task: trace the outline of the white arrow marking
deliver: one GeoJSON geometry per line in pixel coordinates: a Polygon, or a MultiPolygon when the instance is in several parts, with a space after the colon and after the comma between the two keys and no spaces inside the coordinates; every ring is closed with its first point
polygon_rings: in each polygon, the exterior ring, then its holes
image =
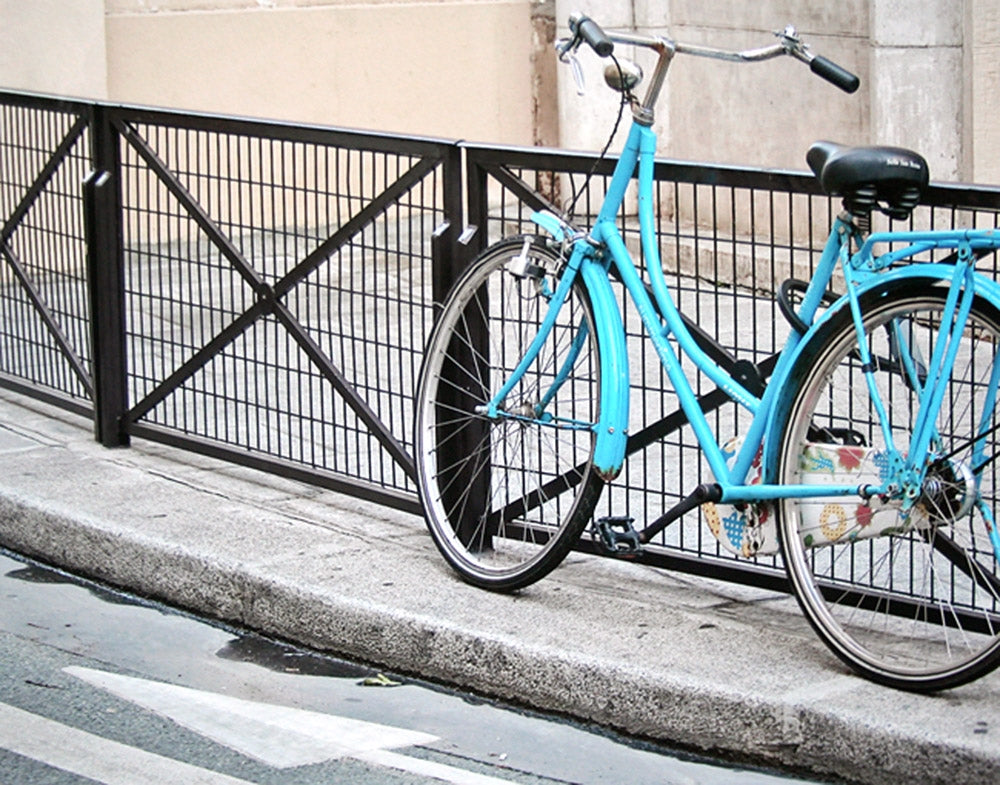
{"type": "Polygon", "coordinates": [[[170,684],[139,679],[81,667],[66,667],[64,671],[154,712],[232,749],[277,768],[314,764],[342,757],[348,757],[460,785],[510,785],[508,781],[386,751],[393,748],[432,743],[438,738],[424,733],[316,712],[245,700],[170,684]]]}
{"type": "Polygon", "coordinates": [[[283,768],[313,764],[375,750],[426,744],[436,741],[437,736],[326,714],[240,699],[218,694],[78,667],[66,667],[66,672],[131,702],[137,704],[243,754],[277,768],[283,768]]]}

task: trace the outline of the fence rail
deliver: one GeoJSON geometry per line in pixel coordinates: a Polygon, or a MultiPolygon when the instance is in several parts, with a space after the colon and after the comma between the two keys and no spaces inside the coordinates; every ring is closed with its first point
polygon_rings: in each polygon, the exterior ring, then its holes
{"type": "MultiPolygon", "coordinates": [[[[80,102],[0,91],[0,384],[93,418],[97,438],[110,446],[140,436],[417,512],[410,427],[414,386],[434,309],[473,252],[501,235],[533,231],[530,210],[572,202],[581,221],[597,210],[612,167],[592,155],[508,148],[80,102]]],[[[805,174],[660,161],[655,171],[662,260],[682,309],[715,343],[712,350],[724,366],[748,359],[765,375],[788,330],[769,293],[785,278],[809,276],[837,206],[805,174]]],[[[604,496],[602,513],[653,519],[708,474],[658,362],[645,356],[636,315],[626,312],[634,374],[632,435],[626,472],[604,496]]],[[[750,562],[724,553],[694,515],[664,531],[647,556],[652,563],[780,589],[784,574],[772,558],[750,562]]],[[[1000,190],[935,184],[911,220],[915,226],[998,225],[1000,190]]],[[[739,433],[743,416],[702,378],[694,383],[721,432],[739,433]]],[[[638,228],[625,216],[622,234],[639,255],[638,228]]]]}

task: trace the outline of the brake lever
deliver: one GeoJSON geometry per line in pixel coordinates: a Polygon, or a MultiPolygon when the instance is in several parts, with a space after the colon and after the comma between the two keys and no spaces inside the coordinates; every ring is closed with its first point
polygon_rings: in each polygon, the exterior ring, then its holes
{"type": "Polygon", "coordinates": [[[572,71],[577,93],[580,97],[585,95],[585,80],[582,68],[576,54],[576,52],[582,40],[578,37],[562,39],[556,45],[559,60],[564,63],[569,65],[572,71]]]}

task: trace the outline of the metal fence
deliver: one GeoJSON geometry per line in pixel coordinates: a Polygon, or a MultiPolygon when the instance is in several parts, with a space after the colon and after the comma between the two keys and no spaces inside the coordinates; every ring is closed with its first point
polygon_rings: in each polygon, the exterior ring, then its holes
{"type": "Polygon", "coordinates": [[[0,247],[3,263],[0,267],[0,347],[0,365],[5,385],[61,404],[79,412],[89,412],[94,395],[90,335],[90,308],[86,272],[86,242],[81,184],[92,167],[90,150],[92,113],[90,106],[28,97],[4,96],[0,101],[0,247]]]}
{"type": "Polygon", "coordinates": [[[124,444],[135,435],[320,484],[416,512],[409,430],[412,394],[435,295],[451,274],[451,251],[461,215],[461,158],[455,143],[119,107],[77,104],[3,93],[0,134],[0,212],[4,217],[0,371],[2,384],[94,416],[98,436],[105,444],[124,444]]]}
{"type": "MultiPolygon", "coordinates": [[[[96,437],[106,444],[125,444],[133,436],[164,442],[417,512],[410,427],[413,389],[434,308],[472,252],[502,234],[531,231],[530,210],[573,200],[581,222],[598,207],[612,168],[592,155],[506,148],[67,101],[15,93],[0,93],[0,384],[94,418],[96,437]]],[[[805,174],[664,162],[656,170],[660,244],[665,268],[681,305],[723,366],[748,359],[766,374],[788,328],[770,296],[782,279],[809,276],[836,207],[805,174]]],[[[605,496],[598,514],[630,515],[641,521],[656,518],[707,473],[658,362],[637,339],[638,319],[626,310],[632,353],[634,419],[626,472],[605,496]]],[[[771,558],[751,562],[726,555],[694,514],[666,530],[647,558],[664,566],[781,588],[784,574],[771,558]]],[[[998,225],[1000,190],[935,185],[912,219],[917,226],[998,225]]],[[[720,433],[738,434],[744,420],[703,378],[694,382],[720,433]]],[[[626,214],[621,228],[638,255],[638,229],[626,214]]]]}

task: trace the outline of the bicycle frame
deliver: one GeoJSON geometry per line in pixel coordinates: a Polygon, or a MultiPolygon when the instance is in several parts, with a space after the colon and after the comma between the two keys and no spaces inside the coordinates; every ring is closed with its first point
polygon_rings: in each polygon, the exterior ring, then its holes
{"type": "MultiPolygon", "coordinates": [[[[850,308],[858,331],[862,329],[859,301],[871,289],[913,277],[951,283],[951,293],[931,366],[932,373],[920,397],[920,413],[909,460],[895,452],[897,470],[891,483],[903,477],[909,506],[919,495],[923,468],[918,464],[934,438],[934,421],[974,296],[979,292],[1000,303],[1000,287],[973,273],[973,249],[1000,246],[1000,235],[990,231],[873,234],[852,257],[849,249],[858,232],[850,222],[837,218],[798,312],[809,332],[791,331],[762,397],[757,398],[705,353],[690,334],[671,295],[663,273],[655,230],[652,185],[657,136],[646,124],[634,121],[596,220],[588,236],[577,238],[538,335],[514,372],[487,407],[489,417],[501,416],[504,397],[535,359],[577,275],[581,276],[592,302],[601,348],[602,380],[600,421],[592,426],[596,433],[594,464],[604,479],[611,480],[622,470],[628,433],[629,407],[629,369],[620,309],[611,289],[608,272],[612,264],[627,289],[721,491],[719,501],[726,503],[763,502],[784,498],[807,498],[855,495],[864,498],[889,492],[890,481],[880,486],[778,484],[768,481],[776,459],[777,434],[772,432],[776,397],[786,384],[800,349],[827,319],[844,307],[850,308]],[[752,420],[735,461],[730,467],[681,365],[680,355],[687,358],[733,400],[752,414],[752,420]],[[615,222],[637,167],[640,234],[653,300],[649,295],[615,222]],[[959,248],[956,264],[928,263],[892,270],[884,269],[921,251],[943,247],[959,248]],[[817,318],[823,296],[838,264],[844,272],[849,292],[817,318]],[[763,444],[764,482],[749,484],[746,479],[763,444]],[[875,243],[905,242],[907,247],[876,258],[871,251],[875,243]]],[[[888,445],[895,445],[883,409],[879,412],[888,445]]],[[[1000,373],[990,381],[990,402],[996,402],[1000,373]]],[[[879,400],[871,369],[864,374],[875,399],[879,400]]],[[[536,223],[551,230],[554,222],[537,216],[536,223]]]]}
{"type": "MultiPolygon", "coordinates": [[[[773,383],[787,374],[790,355],[801,338],[797,333],[790,336],[762,398],[757,398],[703,352],[689,332],[666,285],[653,226],[653,170],[656,147],[656,134],[642,123],[634,122],[593,228],[588,238],[577,240],[550,310],[557,310],[577,274],[582,274],[594,307],[596,324],[622,323],[618,306],[610,291],[606,264],[613,264],[626,287],[714,475],[722,490],[722,501],[758,501],[792,495],[812,497],[822,490],[829,494],[830,487],[744,484],[769,422],[769,412],[780,385],[773,383]],[[754,416],[735,464],[730,468],[681,366],[680,358],[668,340],[673,335],[681,352],[730,397],[754,416]],[[651,300],[616,225],[616,219],[638,164],[640,238],[655,302],[651,300]],[[609,259],[600,258],[606,247],[609,259]]],[[[600,473],[610,480],[620,472],[624,460],[628,421],[628,386],[603,396],[602,419],[596,426],[597,438],[594,461],[600,473]]],[[[820,304],[820,296],[834,268],[839,243],[831,244],[802,306],[801,315],[809,324],[820,304]]],[[[623,338],[602,344],[602,378],[617,386],[624,370],[627,385],[627,359],[623,338]]],[[[495,396],[491,411],[495,413],[504,396],[536,356],[556,315],[551,313],[512,379],[495,396]]],[[[845,486],[834,493],[857,493],[857,486],[845,486]]]]}

